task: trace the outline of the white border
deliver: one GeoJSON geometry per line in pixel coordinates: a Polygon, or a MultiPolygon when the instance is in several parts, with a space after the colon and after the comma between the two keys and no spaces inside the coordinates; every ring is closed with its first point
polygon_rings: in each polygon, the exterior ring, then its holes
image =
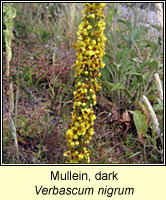
{"type": "MultiPolygon", "coordinates": [[[[165,166],[165,157],[166,151],[165,153],[165,148],[163,149],[164,153],[164,159],[163,164],[2,164],[2,134],[3,128],[2,130],[3,118],[3,106],[2,104],[3,100],[2,98],[3,94],[2,89],[3,91],[2,78],[2,37],[2,13],[3,15],[2,4],[5,3],[27,3],[40,2],[38,1],[1,1],[1,159],[0,166],[165,166]]],[[[163,56],[163,73],[164,79],[163,84],[164,100],[163,104],[164,112],[164,126],[165,124],[165,16],[165,1],[155,1],[157,2],[149,1],[135,1],[133,2],[140,3],[162,3],[164,4],[163,15],[164,25],[163,28],[164,28],[163,33],[164,31],[163,38],[163,47],[164,51],[163,56]]],[[[88,1],[70,1],[72,2],[66,1],[42,1],[42,3],[50,2],[71,3],[79,3],[90,2],[88,1]]],[[[101,1],[107,3],[113,2],[111,3],[125,3],[132,2],[134,1],[101,1]]],[[[165,125],[163,131],[164,137],[163,135],[164,143],[164,148],[165,146],[165,125]]],[[[92,1],[95,2],[99,2],[97,1],[92,1]]]]}

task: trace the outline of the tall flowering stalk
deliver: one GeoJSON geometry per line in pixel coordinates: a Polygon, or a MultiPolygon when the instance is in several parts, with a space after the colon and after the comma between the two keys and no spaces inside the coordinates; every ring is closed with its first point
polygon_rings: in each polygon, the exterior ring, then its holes
{"type": "Polygon", "coordinates": [[[75,86],[74,97],[75,101],[73,107],[72,118],[72,122],[69,127],[66,133],[66,138],[68,147],[68,151],[63,154],[67,157],[67,163],[90,163],[90,151],[87,147],[94,133],[94,121],[96,117],[94,113],[93,107],[96,103],[96,91],[100,90],[100,87],[97,82],[97,77],[101,77],[100,68],[104,68],[104,63],[102,62],[102,58],[104,55],[106,37],[103,35],[105,27],[105,24],[103,20],[104,15],[102,10],[106,3],[85,3],[85,8],[82,12],[83,16],[81,24],[79,26],[79,31],[77,32],[78,38],[77,43],[73,45],[76,51],[76,57],[77,55],[76,63],[72,66],[75,70],[75,86]]]}

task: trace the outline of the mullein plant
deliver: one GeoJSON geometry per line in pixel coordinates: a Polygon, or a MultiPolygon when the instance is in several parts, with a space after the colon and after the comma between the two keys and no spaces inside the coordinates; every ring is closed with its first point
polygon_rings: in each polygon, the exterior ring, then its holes
{"type": "Polygon", "coordinates": [[[101,61],[104,55],[106,37],[104,36],[105,22],[102,20],[104,19],[103,8],[105,7],[105,3],[85,3],[85,9],[82,11],[83,15],[81,24],[79,26],[79,31],[77,32],[78,38],[77,43],[73,45],[76,52],[77,59],[75,63],[72,67],[75,71],[75,81],[74,102],[72,116],[72,122],[69,127],[66,133],[66,137],[68,149],[68,151],[64,153],[64,156],[67,157],[66,163],[90,163],[90,150],[88,150],[88,145],[94,133],[94,121],[96,117],[94,113],[93,107],[96,103],[96,92],[101,89],[97,82],[97,77],[101,77],[100,68],[104,68],[105,64],[101,61]]]}

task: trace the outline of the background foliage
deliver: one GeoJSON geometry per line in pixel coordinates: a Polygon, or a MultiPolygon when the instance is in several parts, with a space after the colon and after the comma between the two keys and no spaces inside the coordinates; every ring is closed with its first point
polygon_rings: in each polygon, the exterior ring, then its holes
{"type": "MultiPolygon", "coordinates": [[[[12,56],[10,74],[10,79],[14,88],[12,94],[9,92],[9,84],[5,75],[6,69],[6,59],[3,59],[3,163],[64,163],[63,153],[66,149],[65,134],[69,124],[73,101],[73,89],[74,79],[73,72],[70,68],[75,61],[75,53],[72,47],[72,43],[76,43],[78,27],[81,20],[81,11],[84,5],[76,3],[13,3],[13,7],[16,11],[16,15],[13,19],[13,32],[14,38],[11,45],[13,51],[12,56]],[[11,95],[14,96],[13,102],[14,108],[12,116],[16,130],[19,153],[19,158],[16,156],[10,121],[8,116],[9,110],[9,100],[11,95]]],[[[155,21],[159,20],[155,8],[155,3],[148,3],[143,11],[141,8],[143,3],[130,4],[118,3],[107,3],[105,14],[106,29],[105,33],[108,39],[106,43],[106,54],[103,60],[107,66],[102,71],[102,77],[99,81],[102,86],[102,91],[97,95],[98,101],[95,111],[97,116],[95,127],[95,134],[91,146],[91,163],[162,163],[163,101],[160,97],[157,85],[154,79],[154,74],[158,73],[163,82],[163,37],[161,27],[155,21]],[[142,99],[143,94],[148,98],[159,122],[160,136],[156,133],[150,113],[142,99]],[[154,17],[153,22],[148,18],[152,12],[154,17]]],[[[8,44],[5,44],[5,37],[7,28],[3,22],[3,58],[6,57],[7,49],[8,44]]],[[[9,3],[3,4],[3,20],[5,23],[6,14],[5,10],[9,3]]]]}

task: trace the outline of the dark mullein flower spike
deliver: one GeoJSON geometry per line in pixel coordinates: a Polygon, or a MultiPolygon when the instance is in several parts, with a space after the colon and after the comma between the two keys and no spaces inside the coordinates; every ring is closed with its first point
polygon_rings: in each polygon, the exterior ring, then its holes
{"type": "Polygon", "coordinates": [[[72,118],[72,122],[69,128],[66,133],[66,138],[68,147],[68,151],[63,154],[67,157],[66,163],[90,163],[90,152],[87,147],[94,133],[94,120],[97,118],[94,114],[93,106],[96,105],[96,91],[100,90],[100,87],[97,82],[97,77],[101,77],[100,68],[104,68],[104,64],[102,61],[104,54],[106,37],[104,35],[105,24],[102,19],[104,18],[103,9],[106,3],[85,3],[85,8],[83,12],[83,16],[81,24],[79,26],[79,31],[77,32],[78,38],[77,43],[73,45],[76,51],[77,58],[75,64],[71,67],[75,69],[75,86],[74,97],[75,101],[73,107],[72,118]]]}

